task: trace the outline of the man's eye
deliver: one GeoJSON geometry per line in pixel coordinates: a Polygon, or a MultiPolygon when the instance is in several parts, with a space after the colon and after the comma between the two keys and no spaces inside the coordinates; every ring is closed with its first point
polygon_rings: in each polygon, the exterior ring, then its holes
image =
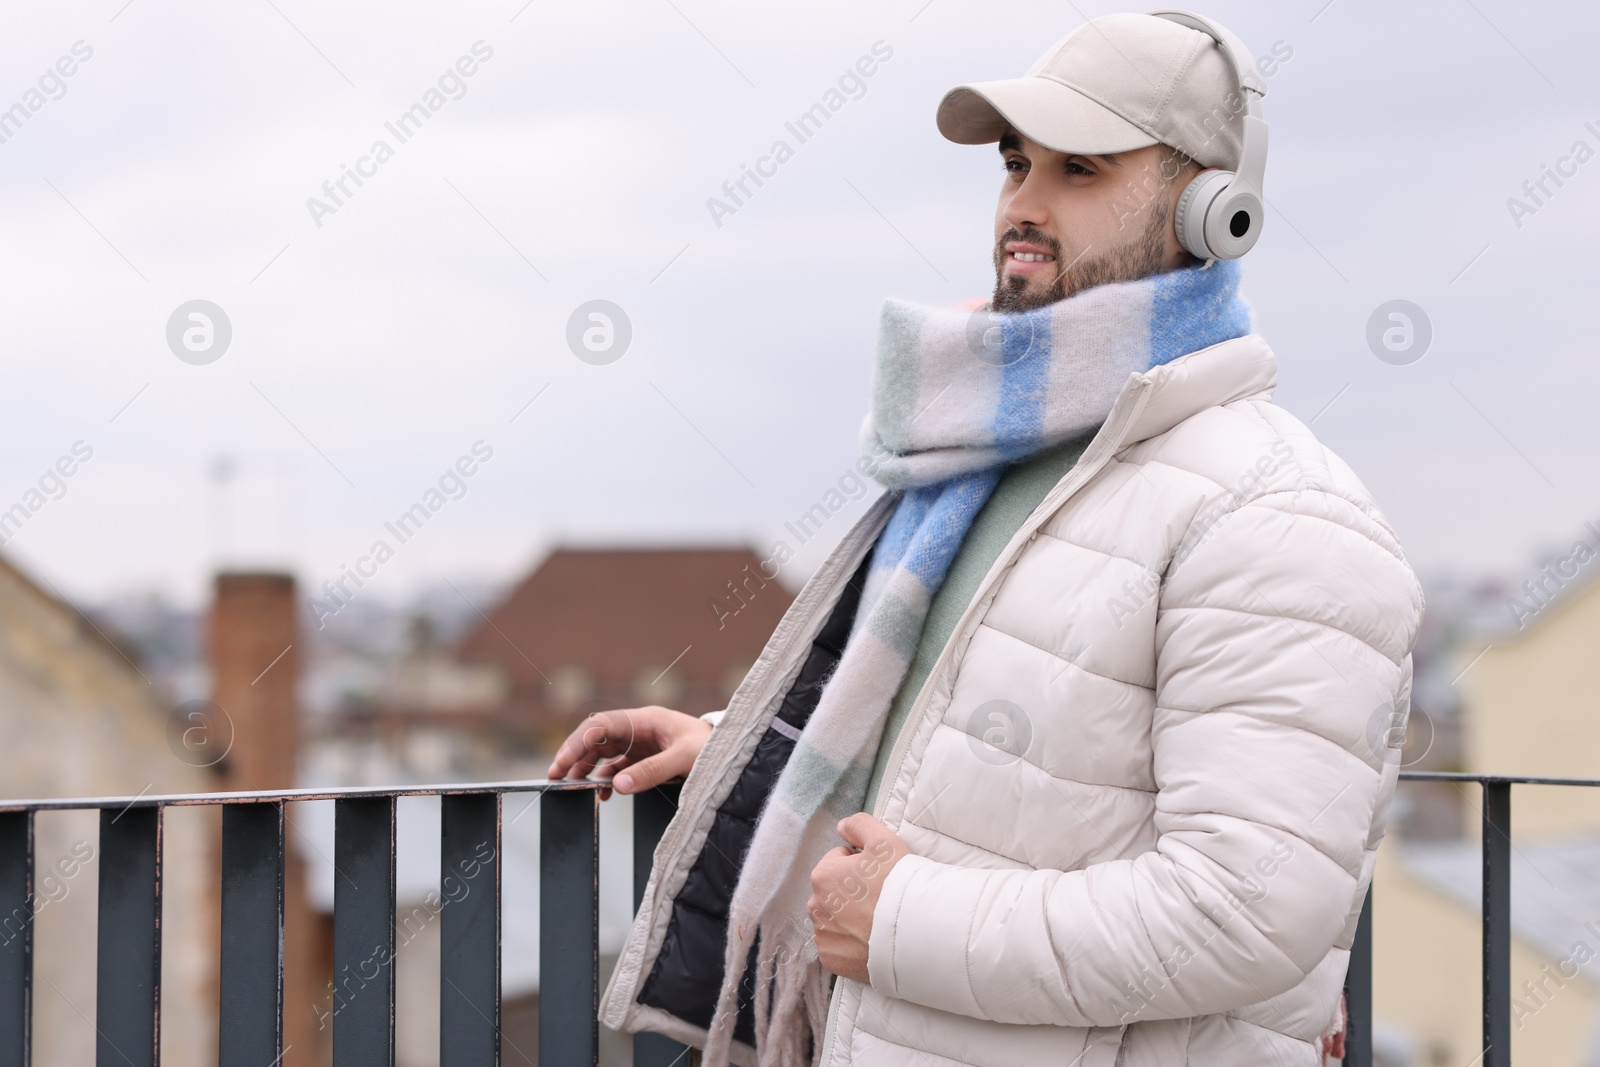
{"type": "Polygon", "coordinates": [[[1076,176],[1093,176],[1095,172],[1092,170],[1074,162],[1068,162],[1067,167],[1068,173],[1076,176]]]}
{"type": "Polygon", "coordinates": [[[1003,161],[1004,168],[1008,171],[1013,172],[1020,172],[1026,170],[1026,165],[1023,160],[1012,158],[1003,161]]]}

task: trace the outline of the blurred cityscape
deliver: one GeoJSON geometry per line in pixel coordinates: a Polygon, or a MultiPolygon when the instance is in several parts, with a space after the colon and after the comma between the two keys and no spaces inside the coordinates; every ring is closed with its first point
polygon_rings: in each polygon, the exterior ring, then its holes
{"type": "MultiPolygon", "coordinates": [[[[211,604],[184,610],[156,593],[77,608],[0,556],[0,776],[10,797],[111,796],[321,786],[375,786],[540,779],[560,740],[591,711],[656,703],[697,714],[723,707],[794,596],[747,547],[556,549],[527,574],[495,588],[448,582],[397,605],[372,595],[348,599],[331,615],[283,572],[218,573],[211,604]]],[[[93,1055],[95,1032],[81,1006],[94,1004],[94,891],[96,829],[92,810],[37,815],[35,1064],[82,1064],[93,1055]]],[[[215,1056],[217,812],[174,808],[165,824],[162,1053],[169,1064],[200,1064],[215,1056]]],[[[331,801],[292,803],[284,955],[286,1065],[330,1063],[334,823],[331,801]]],[[[402,931],[397,962],[397,1041],[403,1066],[438,1063],[439,807],[436,797],[401,800],[396,874],[402,931]]],[[[522,818],[538,801],[532,794],[507,798],[502,839],[504,1051],[506,1063],[535,1063],[538,1040],[539,818],[522,818]]],[[[602,810],[601,950],[617,952],[631,914],[630,801],[616,797],[602,810]]],[[[605,1034],[605,1063],[630,1063],[627,1039],[605,1034]]]]}
{"type": "MultiPolygon", "coordinates": [[[[527,572],[495,585],[446,582],[401,602],[352,597],[333,614],[285,573],[218,573],[211,604],[182,608],[156,592],[76,608],[0,556],[0,770],[12,796],[129,795],[156,792],[537,779],[564,735],[590,711],[657,703],[696,713],[723,706],[797,591],[769,574],[748,546],[557,547],[527,572]]],[[[1428,606],[1401,760],[1405,769],[1588,776],[1600,742],[1600,699],[1585,670],[1600,633],[1600,591],[1580,569],[1593,553],[1586,531],[1572,546],[1535,561],[1525,575],[1428,577],[1428,606]]],[[[1387,1067],[1466,1063],[1478,1039],[1479,796],[1456,783],[1401,783],[1375,878],[1377,1053],[1387,1067]]],[[[1600,988],[1582,967],[1600,937],[1600,793],[1524,786],[1515,803],[1514,1012],[1530,1063],[1591,1064],[1600,1046],[1600,988]]],[[[73,1001],[93,1002],[93,894],[72,889],[95,862],[92,812],[41,813],[36,1064],[85,1062],[94,1039],[73,1001]]],[[[203,1063],[214,1045],[216,822],[210,809],[175,809],[168,825],[165,1048],[170,1064],[203,1063]]],[[[333,822],[330,802],[295,803],[286,942],[286,1063],[329,1063],[333,822]]],[[[397,878],[402,912],[425,917],[404,935],[397,967],[400,1064],[437,1064],[438,935],[423,905],[438,891],[438,802],[402,801],[397,878]]],[[[533,1063],[537,1044],[538,818],[523,819],[508,806],[504,841],[506,1062],[533,1063]]],[[[615,953],[630,917],[629,802],[619,798],[603,807],[602,954],[615,953]]],[[[606,1034],[605,1063],[631,1063],[626,1040],[606,1034]]],[[[1375,712],[1373,745],[1399,721],[1375,712]]]]}

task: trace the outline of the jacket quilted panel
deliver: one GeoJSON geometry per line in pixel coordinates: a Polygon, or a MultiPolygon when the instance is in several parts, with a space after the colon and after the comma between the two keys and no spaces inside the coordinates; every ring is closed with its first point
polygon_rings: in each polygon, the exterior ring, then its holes
{"type": "MultiPolygon", "coordinates": [[[[1356,477],[1293,417],[1272,405],[1273,355],[1254,335],[1205,349],[1130,379],[1100,434],[996,560],[931,671],[890,757],[876,811],[914,850],[890,872],[875,912],[866,983],[837,981],[822,1056],[829,1066],[915,1063],[1153,1067],[1320,1062],[1316,1039],[1332,1016],[1398,768],[1385,742],[1392,709],[1405,706],[1422,595],[1393,534],[1356,477]]],[[[730,752],[763,723],[775,678],[739,693],[712,737],[730,752]]],[[[661,1022],[627,1009],[629,979],[621,966],[607,998],[609,1017],[634,1026],[661,1022]]],[[[840,548],[854,560],[885,514],[874,514],[840,548]]],[[[660,910],[653,905],[634,928],[644,959],[660,910]]],[[[696,849],[691,811],[671,849],[696,849]]],[[[836,584],[849,559],[827,563],[814,581],[836,584]]],[[[656,856],[664,896],[677,860],[656,856]]]]}

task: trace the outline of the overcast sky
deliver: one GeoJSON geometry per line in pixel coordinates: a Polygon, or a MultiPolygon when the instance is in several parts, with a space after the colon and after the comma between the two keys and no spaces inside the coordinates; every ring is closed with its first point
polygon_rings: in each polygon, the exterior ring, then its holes
{"type": "MultiPolygon", "coordinates": [[[[308,4],[305,0],[107,0],[13,6],[0,45],[0,110],[21,103],[27,120],[0,126],[0,338],[6,367],[0,397],[0,510],[22,501],[59,459],[92,450],[2,550],[76,599],[155,589],[194,603],[217,564],[290,566],[314,589],[383,538],[399,548],[368,589],[399,599],[426,582],[512,578],[553,543],[749,542],[765,555],[786,521],[819,501],[851,463],[868,388],[877,310],[885,296],[944,303],[987,293],[997,153],[945,143],[932,123],[938,97],[956,82],[1018,75],[1057,37],[1117,4],[893,0],[766,5],[698,0],[308,4]],[[576,358],[566,339],[573,310],[598,298],[624,309],[633,337],[622,357],[600,366],[576,358]],[[189,300],[213,301],[232,324],[227,351],[203,366],[179,360],[168,342],[168,319],[189,300]],[[479,441],[492,458],[403,546],[385,529],[479,441]],[[804,145],[785,128],[875,48],[889,57],[804,145]],[[795,153],[730,214],[707,204],[782,137],[795,153]],[[429,99],[439,107],[403,141],[385,126],[429,99]],[[368,174],[333,201],[322,189],[349,168],[368,174]]],[[[1278,401],[1313,427],[1367,481],[1419,568],[1512,569],[1541,546],[1570,542],[1600,509],[1594,345],[1600,159],[1585,162],[1534,205],[1520,189],[1583,142],[1600,151],[1600,75],[1591,56],[1600,14],[1591,4],[1300,1],[1205,6],[1260,55],[1293,52],[1269,78],[1266,234],[1244,262],[1244,290],[1281,362],[1278,401]],[[1427,354],[1404,366],[1380,361],[1366,341],[1373,310],[1395,298],[1421,306],[1433,328],[1427,354]],[[1536,208],[1513,218],[1512,195],[1536,208]]],[[[797,582],[865,503],[842,513],[793,566],[797,582]]]]}

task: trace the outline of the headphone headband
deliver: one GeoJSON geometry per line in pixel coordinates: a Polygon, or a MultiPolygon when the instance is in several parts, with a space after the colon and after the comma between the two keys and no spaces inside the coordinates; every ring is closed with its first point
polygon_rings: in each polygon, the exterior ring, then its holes
{"type": "Polygon", "coordinates": [[[1238,171],[1206,171],[1192,180],[1180,198],[1175,220],[1179,240],[1190,253],[1204,259],[1237,258],[1249,250],[1258,238],[1264,218],[1262,190],[1269,132],[1259,103],[1267,90],[1252,66],[1244,61],[1249,52],[1234,33],[1194,12],[1167,8],[1150,14],[1211,36],[1233,69],[1234,79],[1245,106],[1238,171]]]}
{"type": "Polygon", "coordinates": [[[1243,91],[1251,92],[1262,98],[1267,94],[1266,86],[1255,75],[1254,68],[1245,64],[1244,59],[1249,53],[1242,41],[1228,29],[1200,15],[1182,9],[1164,9],[1150,12],[1151,16],[1163,18],[1206,34],[1213,38],[1233,66],[1238,87],[1243,91]]]}

